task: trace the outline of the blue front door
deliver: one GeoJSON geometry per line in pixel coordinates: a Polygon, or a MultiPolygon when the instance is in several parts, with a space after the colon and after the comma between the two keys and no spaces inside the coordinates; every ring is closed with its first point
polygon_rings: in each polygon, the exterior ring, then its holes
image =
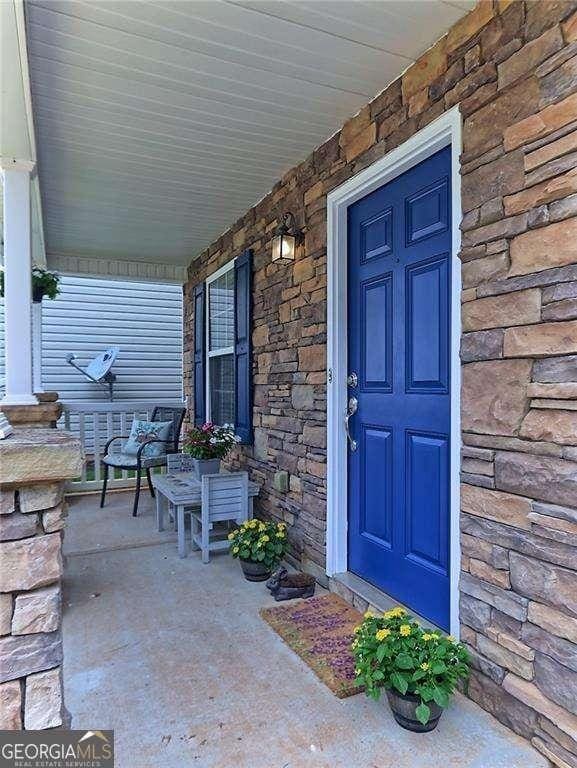
{"type": "Polygon", "coordinates": [[[451,214],[450,148],[445,148],[348,208],[348,374],[357,373],[357,383],[349,377],[348,396],[357,399],[357,409],[350,419],[350,431],[358,449],[348,451],[348,547],[349,569],[444,629],[449,627],[450,403],[450,350],[451,214]]]}

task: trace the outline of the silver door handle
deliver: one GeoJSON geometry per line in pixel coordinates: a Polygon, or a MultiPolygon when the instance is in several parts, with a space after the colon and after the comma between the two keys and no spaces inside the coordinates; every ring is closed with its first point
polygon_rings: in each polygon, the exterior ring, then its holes
{"type": "Polygon", "coordinates": [[[358,446],[356,440],[353,439],[351,435],[349,425],[349,421],[350,417],[354,415],[357,411],[358,407],[358,403],[357,398],[351,397],[349,399],[344,419],[345,430],[347,438],[351,452],[355,452],[358,446]]]}

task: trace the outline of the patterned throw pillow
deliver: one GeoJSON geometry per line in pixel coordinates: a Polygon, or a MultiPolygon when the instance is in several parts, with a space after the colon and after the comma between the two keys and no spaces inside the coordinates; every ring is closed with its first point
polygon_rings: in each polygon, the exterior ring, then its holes
{"type": "MultiPolygon", "coordinates": [[[[130,455],[136,455],[138,450],[143,444],[151,440],[168,440],[170,435],[171,428],[173,424],[172,421],[166,422],[153,422],[136,419],[134,419],[132,425],[130,435],[124,446],[123,453],[130,455]]],[[[166,443],[153,443],[143,450],[141,457],[151,458],[160,456],[166,453],[168,447],[166,443]]]]}

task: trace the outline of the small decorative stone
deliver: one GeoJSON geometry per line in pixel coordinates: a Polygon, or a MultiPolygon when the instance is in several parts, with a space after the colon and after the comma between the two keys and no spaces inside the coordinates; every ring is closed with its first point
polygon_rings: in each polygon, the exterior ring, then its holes
{"type": "Polygon", "coordinates": [[[62,724],[62,711],[63,707],[62,692],[61,667],[57,668],[48,671],[30,675],[26,679],[25,706],[24,722],[26,730],[39,730],[58,727],[62,724]]]}

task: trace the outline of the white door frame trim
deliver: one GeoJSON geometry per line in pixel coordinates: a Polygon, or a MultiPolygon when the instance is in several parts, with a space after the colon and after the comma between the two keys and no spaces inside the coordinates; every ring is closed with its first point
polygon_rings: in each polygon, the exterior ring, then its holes
{"type": "Polygon", "coordinates": [[[458,586],[460,569],[460,544],[459,521],[460,500],[459,481],[461,436],[460,407],[461,378],[459,353],[461,333],[461,273],[459,257],[461,201],[460,158],[462,143],[462,127],[459,107],[455,106],[379,160],[327,195],[327,364],[328,370],[327,415],[328,419],[327,460],[327,549],[326,572],[329,577],[348,570],[347,547],[347,447],[343,421],[347,398],[347,210],[349,206],[446,146],[451,145],[452,216],[451,358],[451,397],[450,550],[450,630],[455,637],[459,636],[458,586]]]}

